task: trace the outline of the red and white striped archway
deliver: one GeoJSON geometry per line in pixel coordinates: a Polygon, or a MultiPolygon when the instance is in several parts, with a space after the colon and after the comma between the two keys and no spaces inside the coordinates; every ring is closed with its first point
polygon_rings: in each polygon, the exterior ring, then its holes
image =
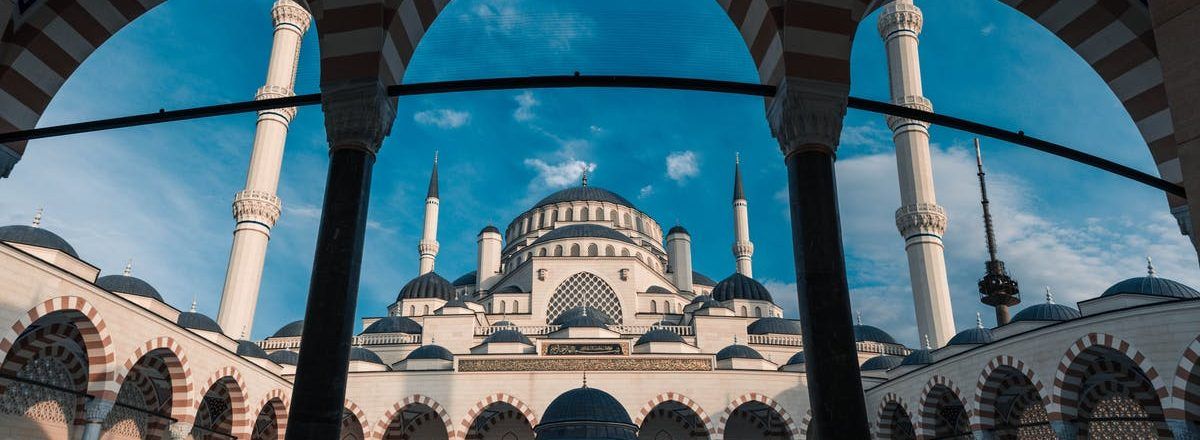
{"type": "Polygon", "coordinates": [[[1071,420],[1076,417],[1081,399],[1082,385],[1087,376],[1088,360],[1083,358],[1096,351],[1088,349],[1098,348],[1110,350],[1124,357],[1143,374],[1153,389],[1149,391],[1161,402],[1166,402],[1170,394],[1157,370],[1145,355],[1130,343],[1118,337],[1103,333],[1090,333],[1077,340],[1071,345],[1058,364],[1047,410],[1051,421],[1071,420]]]}
{"type": "Polygon", "coordinates": [[[1035,372],[1022,361],[1012,356],[1000,355],[989,361],[982,371],[977,381],[974,393],[975,410],[970,414],[971,430],[980,431],[994,428],[996,418],[995,407],[995,402],[999,394],[1016,379],[1022,379],[1035,389],[1040,404],[1047,405],[1050,401],[1044,389],[1043,383],[1035,372]]]}
{"type": "Polygon", "coordinates": [[[789,433],[794,437],[800,436],[800,430],[795,420],[785,408],[775,400],[770,397],[760,393],[752,392],[740,396],[729,403],[724,410],[719,420],[717,430],[718,434],[723,435],[727,424],[736,409],[744,404],[751,402],[757,402],[766,405],[781,416],[789,433]]]}
{"type": "Polygon", "coordinates": [[[640,427],[653,409],[664,402],[676,402],[688,408],[698,416],[710,436],[718,434],[718,427],[714,425],[713,420],[699,404],[692,399],[682,394],[674,392],[665,392],[657,395],[645,403],[640,409],[637,416],[635,417],[634,424],[640,427]]]}
{"type": "Polygon", "coordinates": [[[456,430],[447,410],[441,404],[431,397],[419,394],[415,394],[404,398],[394,404],[375,425],[376,429],[374,431],[375,439],[380,439],[384,438],[389,434],[388,430],[393,418],[405,408],[411,405],[422,405],[432,409],[444,426],[448,438],[452,440],[462,438],[465,432],[460,432],[456,430]]]}
{"type": "Polygon", "coordinates": [[[117,396],[118,388],[115,382],[115,356],[111,337],[104,320],[93,306],[82,298],[74,296],[64,296],[45,300],[26,312],[0,336],[0,358],[7,358],[17,339],[31,325],[39,319],[47,315],[58,312],[66,313],[71,315],[73,325],[79,330],[87,355],[87,393],[100,399],[115,401],[117,396]]]}
{"type": "Polygon", "coordinates": [[[532,428],[538,425],[540,419],[530,406],[520,399],[506,393],[494,393],[479,400],[474,404],[459,424],[459,428],[457,432],[463,435],[467,435],[476,418],[484,409],[493,404],[498,403],[505,403],[517,409],[525,418],[532,428]]]}
{"type": "Polygon", "coordinates": [[[194,422],[205,395],[215,386],[219,384],[227,391],[232,415],[232,434],[240,438],[248,435],[251,428],[250,418],[247,414],[248,410],[247,404],[248,392],[243,377],[238,369],[233,366],[225,366],[215,371],[205,383],[204,387],[199,389],[200,393],[193,401],[192,411],[180,420],[189,423],[194,422]]]}
{"type": "Polygon", "coordinates": [[[136,348],[132,354],[118,367],[115,380],[118,391],[136,364],[146,355],[152,353],[163,353],[157,356],[165,365],[170,376],[171,390],[171,407],[169,416],[177,420],[183,420],[187,418],[193,406],[194,392],[192,381],[192,374],[185,351],[172,337],[162,336],[147,341],[136,348]]]}
{"type": "Polygon", "coordinates": [[[257,418],[257,414],[264,408],[271,404],[275,412],[275,416],[276,429],[278,440],[282,440],[286,432],[289,410],[290,396],[287,390],[276,388],[264,395],[260,400],[257,405],[250,409],[255,412],[253,417],[257,418]]]}
{"type": "Polygon", "coordinates": [[[875,430],[877,438],[884,439],[891,439],[895,433],[895,429],[901,423],[906,423],[915,432],[914,420],[911,412],[907,404],[902,397],[894,393],[886,393],[881,400],[876,415],[876,423],[875,430]],[[897,417],[897,411],[908,419],[907,422],[897,417]]]}
{"type": "Polygon", "coordinates": [[[918,426],[917,432],[919,438],[931,438],[935,436],[938,418],[938,402],[947,397],[961,405],[969,420],[973,412],[967,401],[963,399],[963,395],[961,391],[953,381],[943,375],[933,375],[923,388],[918,408],[918,416],[916,422],[918,426]]]}

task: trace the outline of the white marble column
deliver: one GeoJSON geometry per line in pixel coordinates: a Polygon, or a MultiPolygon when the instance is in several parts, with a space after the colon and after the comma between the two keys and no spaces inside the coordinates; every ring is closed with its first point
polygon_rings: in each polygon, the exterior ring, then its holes
{"type": "MultiPolygon", "coordinates": [[[[296,107],[260,111],[250,164],[247,174],[245,189],[234,196],[233,215],[237,222],[217,320],[226,334],[235,339],[247,339],[251,331],[270,232],[281,212],[281,203],[276,194],[285,142],[290,122],[296,114],[296,107]]],[[[293,0],[278,0],[272,10],[274,25],[274,40],[265,85],[257,92],[256,100],[262,100],[292,96],[301,41],[312,19],[307,11],[293,0]]]]}
{"type": "MultiPolygon", "coordinates": [[[[943,346],[955,333],[945,262],[942,236],[948,223],[944,209],[937,205],[930,154],[928,124],[920,121],[889,116],[886,121],[893,132],[898,167],[901,207],[896,211],[895,222],[900,233],[904,237],[919,335],[928,335],[935,348],[943,346]]],[[[930,101],[923,96],[918,48],[918,37],[923,23],[922,12],[909,0],[896,0],[884,7],[879,20],[878,29],[886,45],[892,99],[894,104],[928,111],[932,110],[930,101]]]]}

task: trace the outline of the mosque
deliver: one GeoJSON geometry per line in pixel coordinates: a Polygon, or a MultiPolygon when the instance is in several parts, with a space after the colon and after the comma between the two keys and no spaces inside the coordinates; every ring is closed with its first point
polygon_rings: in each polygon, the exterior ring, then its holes
{"type": "MultiPolygon", "coordinates": [[[[770,292],[754,278],[750,220],[738,162],[732,170],[732,273],[717,280],[694,270],[691,235],[682,225],[667,229],[627,198],[588,182],[550,193],[504,226],[480,225],[473,271],[462,275],[437,273],[439,194],[436,158],[425,199],[423,235],[416,248],[420,275],[398,288],[395,302],[361,317],[351,344],[340,439],[635,440],[769,440],[817,438],[809,394],[823,385],[809,378],[802,322],[787,319],[770,292]]],[[[1050,290],[1009,317],[1009,308],[1023,304],[1019,284],[1001,262],[988,207],[982,160],[978,163],[989,256],[979,287],[981,302],[996,308],[996,327],[977,322],[960,331],[953,322],[941,236],[948,220],[933,191],[927,123],[889,116],[897,148],[901,205],[894,218],[909,261],[920,347],[906,347],[882,329],[858,322],[852,329],[872,436],[883,439],[1200,439],[1200,291],[1156,274],[1153,266],[1075,305],[1056,304],[1050,290]]],[[[215,318],[167,304],[150,282],[136,277],[130,265],[118,274],[103,274],[63,238],[40,225],[40,210],[31,224],[0,228],[0,439],[282,439],[288,430],[297,366],[302,359],[329,353],[300,351],[303,330],[337,323],[294,321],[260,341],[249,341],[268,240],[282,209],[276,190],[286,134],[296,108],[260,111],[245,190],[234,195],[235,228],[219,313],[215,318]]],[[[919,108],[932,108],[921,94],[916,37],[921,27],[921,12],[908,0],[884,5],[878,29],[887,47],[895,101],[919,108]]],[[[272,10],[275,42],[260,100],[291,95],[300,40],[312,20],[306,8],[290,0],[278,0],[272,10]]],[[[807,335],[819,343],[834,335],[807,335]]]]}

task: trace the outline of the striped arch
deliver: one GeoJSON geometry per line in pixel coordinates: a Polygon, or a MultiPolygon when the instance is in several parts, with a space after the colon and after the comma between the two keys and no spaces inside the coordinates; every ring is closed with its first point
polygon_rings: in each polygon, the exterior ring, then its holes
{"type": "Polygon", "coordinates": [[[276,415],[276,422],[278,431],[281,439],[286,432],[287,420],[290,409],[288,406],[290,402],[290,397],[286,390],[277,388],[272,390],[266,394],[252,410],[259,411],[273,400],[278,400],[282,408],[282,412],[276,415]]]}
{"type": "Polygon", "coordinates": [[[895,418],[895,411],[900,410],[908,419],[908,424],[914,430],[912,414],[907,404],[902,397],[894,393],[886,393],[882,398],[877,413],[876,418],[877,422],[875,427],[876,433],[876,437],[882,439],[893,439],[895,434],[893,427],[900,423],[906,423],[895,418]]]}
{"type": "Polygon", "coordinates": [[[24,331],[40,318],[55,312],[70,313],[74,325],[81,335],[87,355],[88,394],[104,400],[115,401],[118,390],[114,380],[115,374],[115,357],[110,336],[105,321],[91,304],[82,298],[74,296],[64,296],[46,300],[26,312],[0,336],[0,358],[6,358],[13,345],[24,331]]]}
{"type": "Polygon", "coordinates": [[[800,438],[796,440],[805,440],[809,438],[809,431],[811,430],[812,414],[811,409],[808,410],[806,410],[805,414],[801,421],[800,426],[800,438]]]}
{"type": "Polygon", "coordinates": [[[252,426],[248,416],[247,399],[247,388],[240,372],[236,367],[227,366],[219,369],[208,379],[197,398],[193,400],[192,410],[179,420],[186,423],[193,423],[203,401],[204,396],[214,386],[220,382],[228,389],[232,415],[232,432],[234,436],[243,437],[247,435],[252,426]]]}
{"type": "Polygon", "coordinates": [[[376,424],[375,434],[377,439],[382,439],[386,434],[392,419],[406,407],[410,405],[417,404],[423,405],[433,409],[445,426],[447,437],[452,440],[462,438],[464,434],[456,431],[448,412],[442,405],[432,398],[418,394],[414,394],[403,399],[393,404],[393,405],[376,424]]]}
{"type": "Polygon", "coordinates": [[[1042,405],[1048,405],[1050,400],[1044,389],[1043,384],[1035,372],[1020,360],[1008,355],[1000,355],[989,361],[978,378],[974,394],[975,409],[970,416],[971,429],[975,431],[985,430],[994,428],[996,415],[994,403],[1002,390],[1010,384],[1006,377],[993,377],[997,370],[1006,371],[1014,371],[1021,376],[1033,386],[1042,405]]]}
{"type": "Polygon", "coordinates": [[[363,411],[359,406],[349,399],[344,399],[344,409],[355,416],[361,425],[362,431],[365,439],[370,439],[375,438],[363,411]]]}
{"type": "Polygon", "coordinates": [[[1112,350],[1130,360],[1150,382],[1154,390],[1147,390],[1158,397],[1164,409],[1169,395],[1168,389],[1157,371],[1148,358],[1128,342],[1112,335],[1100,333],[1089,333],[1073,343],[1058,364],[1047,410],[1049,419],[1053,421],[1072,420],[1076,417],[1081,400],[1082,387],[1087,373],[1086,369],[1096,356],[1088,349],[1101,348],[1112,350]]]}
{"type": "Polygon", "coordinates": [[[466,416],[460,423],[461,428],[460,432],[464,435],[469,431],[476,417],[486,408],[494,403],[500,402],[508,404],[518,409],[524,416],[531,426],[537,426],[539,422],[539,418],[533,410],[523,401],[515,397],[505,393],[496,393],[476,402],[468,412],[466,416]]]}
{"type": "Polygon", "coordinates": [[[646,417],[655,407],[664,402],[673,401],[683,405],[691,410],[699,417],[710,436],[715,435],[719,432],[718,427],[713,424],[711,418],[697,402],[687,396],[673,392],[667,392],[658,395],[644,404],[635,419],[634,424],[641,427],[646,417]]]}
{"type": "MultiPolygon", "coordinates": [[[[47,357],[58,360],[72,375],[71,379],[76,388],[80,390],[85,390],[87,385],[87,367],[79,356],[62,344],[66,342],[76,346],[81,339],[80,333],[74,325],[63,323],[54,323],[49,325],[41,326],[26,333],[19,338],[17,344],[3,361],[0,371],[3,375],[10,377],[16,376],[20,370],[36,358],[47,357]]],[[[0,394],[6,391],[7,384],[0,384],[0,394]]]]}
{"type": "Polygon", "coordinates": [[[1166,415],[1169,419],[1182,420],[1200,421],[1200,368],[1200,337],[1196,338],[1184,351],[1177,366],[1173,381],[1171,403],[1166,409],[1166,415]]]}
{"type": "Polygon", "coordinates": [[[765,395],[756,392],[752,392],[740,396],[729,403],[724,410],[720,419],[717,429],[717,434],[723,434],[727,424],[734,411],[743,404],[750,402],[756,402],[761,403],[769,407],[778,413],[784,421],[789,432],[794,438],[800,435],[800,430],[792,416],[785,410],[783,406],[773,399],[765,395]]]}
{"type": "Polygon", "coordinates": [[[916,422],[918,426],[917,434],[919,438],[935,438],[936,424],[938,419],[937,400],[930,397],[943,397],[940,393],[936,396],[934,392],[940,390],[951,393],[953,398],[961,405],[969,420],[972,412],[960,389],[950,379],[940,375],[933,375],[922,390],[918,409],[919,413],[916,422]]]}
{"type": "Polygon", "coordinates": [[[123,363],[118,366],[115,381],[118,391],[134,367],[145,355],[158,350],[165,350],[170,355],[161,357],[161,361],[165,364],[170,375],[172,394],[172,404],[170,416],[176,419],[182,419],[188,416],[190,410],[194,405],[194,393],[191,371],[186,353],[183,349],[172,337],[162,336],[147,341],[137,348],[123,363]]]}

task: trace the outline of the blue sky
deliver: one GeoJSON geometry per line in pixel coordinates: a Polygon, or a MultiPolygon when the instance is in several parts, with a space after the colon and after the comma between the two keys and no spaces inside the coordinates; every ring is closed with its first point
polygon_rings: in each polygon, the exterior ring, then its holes
{"type": "MultiPolygon", "coordinates": [[[[402,285],[416,274],[422,203],[433,150],[441,150],[442,210],[438,272],[451,279],[474,268],[476,232],[489,223],[500,226],[554,188],[575,184],[581,164],[595,167],[591,183],[622,193],[667,226],[680,222],[693,233],[695,268],[719,280],[733,271],[730,197],[733,153],[741,152],[755,251],[755,272],[791,317],[796,312],[783,161],[766,125],[761,98],[706,93],[651,90],[593,89],[476,92],[401,99],[395,124],[376,163],[359,306],[360,316],[382,315],[402,285]]],[[[242,185],[253,137],[254,115],[246,114],[34,141],[0,194],[0,222],[26,224],[38,206],[47,208],[43,225],[70,240],[85,259],[113,274],[133,257],[136,275],[149,281],[181,310],[196,296],[201,312],[216,314],[233,225],[228,205],[242,185]]],[[[616,1],[455,0],[418,46],[406,82],[574,72],[680,76],[742,81],[757,80],[745,45],[715,2],[698,0],[616,1]]],[[[1060,303],[1092,298],[1115,281],[1144,273],[1144,256],[1153,255],[1160,275],[1200,286],[1196,255],[1168,214],[1164,197],[1153,189],[1054,157],[984,139],[1001,252],[1025,293],[1025,305],[1042,302],[1042,285],[1052,286],[1060,303]]],[[[1129,116],[1095,73],[1052,34],[1000,2],[918,1],[927,18],[921,48],[926,93],[938,111],[1026,132],[1154,173],[1154,165],[1129,116]]],[[[123,30],[85,62],[51,104],[40,125],[250,99],[263,80],[270,41],[269,0],[172,0],[123,30]]],[[[852,296],[865,321],[889,330],[905,343],[917,343],[903,245],[891,215],[899,203],[890,133],[879,115],[851,111],[847,117],[837,170],[852,296]]],[[[273,234],[253,334],[258,339],[303,314],[328,154],[319,107],[302,108],[289,136],[280,189],[285,211],[273,234]]],[[[932,131],[938,199],[948,210],[947,261],[959,329],[972,325],[979,305],[974,283],[983,271],[984,249],[969,134],[935,127],[932,131]]],[[[887,100],[885,60],[873,16],[863,22],[853,47],[853,95],[887,100]]],[[[316,92],[319,75],[315,32],[308,33],[302,53],[297,92],[316,92]]]]}

